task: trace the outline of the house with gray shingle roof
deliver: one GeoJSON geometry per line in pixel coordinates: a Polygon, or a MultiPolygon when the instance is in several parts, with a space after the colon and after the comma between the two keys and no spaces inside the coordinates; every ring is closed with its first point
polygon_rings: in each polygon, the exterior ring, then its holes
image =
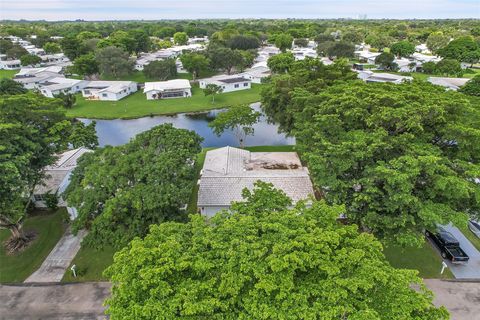
{"type": "Polygon", "coordinates": [[[307,167],[303,167],[296,152],[253,152],[229,146],[212,150],[207,152],[199,183],[197,207],[201,214],[211,217],[220,210],[229,209],[231,202],[243,201],[242,192],[243,188],[253,189],[254,183],[259,180],[272,184],[276,188],[284,191],[294,204],[299,201],[313,199],[314,193],[307,167]]]}
{"type": "Polygon", "coordinates": [[[46,194],[52,194],[57,195],[59,207],[66,207],[71,219],[76,218],[77,214],[76,209],[67,205],[66,201],[60,195],[65,191],[70,182],[70,176],[72,172],[76,167],[79,159],[84,153],[92,152],[92,150],[82,147],[58,154],[57,159],[55,163],[44,168],[45,178],[35,187],[32,199],[33,204],[38,208],[47,208],[46,199],[46,194]]]}

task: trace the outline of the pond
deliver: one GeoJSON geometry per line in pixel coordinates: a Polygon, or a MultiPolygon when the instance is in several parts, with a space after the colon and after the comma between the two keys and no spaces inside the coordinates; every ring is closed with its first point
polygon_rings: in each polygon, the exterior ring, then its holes
{"type": "MultiPolygon", "coordinates": [[[[192,130],[204,138],[202,145],[204,147],[238,146],[238,141],[232,131],[225,132],[220,136],[215,135],[208,124],[221,110],[211,110],[213,111],[192,114],[182,113],[170,116],[158,116],[124,120],[120,119],[110,120],[96,120],[96,129],[100,146],[111,145],[115,146],[126,143],[137,134],[158,125],[166,123],[172,123],[175,127],[192,130]]],[[[266,145],[290,145],[295,144],[295,138],[289,137],[282,133],[278,133],[278,127],[276,124],[268,123],[266,117],[262,115],[259,122],[254,127],[254,135],[246,137],[245,145],[249,146],[266,145]]],[[[255,103],[251,105],[253,109],[261,112],[260,103],[255,103]]],[[[85,123],[89,123],[93,120],[87,119],[79,119],[85,123]]]]}

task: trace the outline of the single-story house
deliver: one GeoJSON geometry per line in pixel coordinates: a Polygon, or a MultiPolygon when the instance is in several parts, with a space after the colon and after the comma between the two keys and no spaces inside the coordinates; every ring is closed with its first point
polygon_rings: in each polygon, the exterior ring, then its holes
{"type": "Polygon", "coordinates": [[[412,81],[413,79],[412,77],[393,74],[387,73],[375,73],[371,71],[361,71],[359,72],[358,73],[358,78],[366,82],[367,83],[379,82],[386,83],[392,83],[399,84],[408,81],[412,81]]]}
{"type": "Polygon", "coordinates": [[[315,49],[309,48],[296,48],[292,50],[291,51],[291,52],[294,56],[295,60],[303,60],[307,57],[313,58],[317,58],[319,56],[318,55],[315,49]]]}
{"type": "Polygon", "coordinates": [[[40,91],[44,96],[52,98],[56,95],[61,93],[70,94],[74,94],[81,91],[84,87],[88,85],[88,81],[75,79],[71,79],[62,77],[56,77],[45,82],[41,83],[39,87],[40,91]]]}
{"type": "Polygon", "coordinates": [[[303,167],[298,156],[295,152],[252,152],[242,149],[227,146],[222,148],[211,150],[207,152],[199,183],[198,199],[197,204],[199,212],[209,218],[221,210],[229,208],[232,202],[243,201],[242,190],[246,188],[252,190],[255,182],[260,180],[268,183],[272,183],[275,188],[283,190],[294,204],[302,200],[307,200],[307,205],[314,196],[314,192],[307,167],[303,167]]]}
{"type": "Polygon", "coordinates": [[[62,67],[56,66],[49,66],[51,67],[31,68],[23,68],[14,76],[13,80],[19,83],[23,84],[24,87],[28,89],[37,89],[41,84],[50,80],[54,78],[61,78],[65,77],[61,74],[62,70],[62,67]]]}
{"type": "Polygon", "coordinates": [[[453,90],[455,91],[466,84],[470,79],[471,78],[457,78],[437,77],[430,77],[426,80],[433,84],[445,87],[448,90],[453,90]]]}
{"type": "Polygon", "coordinates": [[[369,64],[375,64],[375,58],[381,54],[380,52],[371,52],[366,50],[362,50],[360,51],[355,51],[354,53],[356,58],[357,57],[360,61],[361,62],[365,62],[369,64]]]}
{"type": "Polygon", "coordinates": [[[422,44],[418,44],[420,45],[415,46],[415,51],[423,54],[430,54],[431,52],[428,48],[426,44],[424,43],[422,44]]]}
{"type": "Polygon", "coordinates": [[[208,84],[215,84],[221,87],[224,93],[229,92],[243,90],[251,88],[251,80],[246,78],[242,75],[236,74],[238,75],[223,75],[215,76],[210,78],[200,79],[199,84],[200,88],[205,89],[208,84]]]}
{"type": "Polygon", "coordinates": [[[396,63],[398,67],[398,71],[401,72],[415,72],[421,65],[421,63],[415,61],[410,59],[402,58],[398,59],[398,58],[394,60],[394,63],[396,63]]]}
{"type": "Polygon", "coordinates": [[[82,96],[90,100],[117,101],[137,91],[137,83],[132,81],[90,81],[82,90],[82,96]]]}
{"type": "Polygon", "coordinates": [[[20,60],[2,60],[0,63],[1,69],[10,70],[17,70],[21,68],[21,64],[20,60]]]}
{"type": "Polygon", "coordinates": [[[258,67],[253,67],[246,70],[243,73],[239,74],[245,77],[245,78],[250,79],[252,83],[256,83],[258,84],[262,83],[262,79],[263,79],[270,76],[271,72],[269,68],[265,66],[256,66],[258,67]]]}
{"type": "Polygon", "coordinates": [[[432,62],[436,63],[442,60],[441,59],[441,58],[437,56],[424,54],[423,53],[415,52],[409,57],[420,64],[422,64],[426,62],[432,62]]]}
{"type": "Polygon", "coordinates": [[[72,64],[68,57],[67,57],[62,53],[58,53],[56,54],[48,54],[40,56],[42,60],[42,64],[48,66],[71,66],[72,64]]]}
{"type": "Polygon", "coordinates": [[[173,80],[154,82],[145,82],[144,93],[146,94],[147,100],[161,99],[172,98],[182,98],[191,97],[191,86],[189,81],[185,79],[177,79],[173,80]]]}
{"type": "Polygon", "coordinates": [[[71,219],[75,219],[77,216],[77,212],[75,208],[69,207],[65,200],[60,195],[65,191],[70,182],[70,175],[77,165],[78,159],[84,154],[88,152],[92,152],[92,150],[83,147],[76,149],[67,151],[59,155],[57,161],[44,169],[45,173],[45,177],[43,181],[35,187],[32,200],[33,204],[38,208],[46,208],[47,206],[45,199],[46,194],[53,194],[58,196],[58,207],[66,207],[71,219]]]}

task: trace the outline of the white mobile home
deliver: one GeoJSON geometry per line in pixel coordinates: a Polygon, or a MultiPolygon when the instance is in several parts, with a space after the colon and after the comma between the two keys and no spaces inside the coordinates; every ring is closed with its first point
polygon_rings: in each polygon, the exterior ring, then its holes
{"type": "Polygon", "coordinates": [[[65,78],[61,77],[50,79],[48,81],[41,83],[39,87],[40,91],[44,96],[52,98],[61,93],[70,94],[74,94],[81,91],[88,83],[88,81],[82,80],[65,78]]]}
{"type": "Polygon", "coordinates": [[[185,79],[177,79],[173,80],[156,82],[145,82],[144,93],[146,94],[147,100],[163,99],[172,98],[182,98],[191,97],[191,86],[189,81],[185,79]]]}
{"type": "Polygon", "coordinates": [[[393,74],[387,73],[375,73],[371,71],[360,71],[358,74],[358,78],[368,83],[380,82],[383,83],[390,83],[399,84],[408,81],[412,81],[413,79],[412,77],[393,74]]]}
{"type": "Polygon", "coordinates": [[[137,91],[137,83],[130,81],[90,81],[82,90],[82,96],[90,100],[117,101],[137,91]]]}
{"type": "Polygon", "coordinates": [[[37,89],[41,84],[50,80],[54,78],[61,78],[65,77],[61,74],[62,68],[55,66],[50,67],[36,68],[23,68],[14,76],[13,80],[17,82],[22,84],[25,88],[30,89],[37,89]]]}
{"type": "Polygon", "coordinates": [[[466,84],[469,80],[472,80],[469,78],[458,78],[438,77],[428,77],[427,81],[435,85],[443,86],[444,87],[448,90],[453,90],[455,91],[466,84]]]}
{"type": "Polygon", "coordinates": [[[217,85],[221,87],[224,93],[242,90],[251,89],[251,80],[246,78],[242,75],[221,75],[208,78],[199,80],[199,84],[200,88],[205,89],[208,84],[213,84],[217,85]]]}
{"type": "Polygon", "coordinates": [[[246,79],[250,79],[252,83],[256,83],[258,84],[262,83],[263,79],[268,77],[272,74],[269,68],[264,66],[258,66],[246,70],[242,73],[240,75],[244,76],[246,79]]]}
{"type": "Polygon", "coordinates": [[[2,60],[0,63],[1,69],[10,70],[17,70],[21,68],[21,64],[20,60],[2,60]]]}

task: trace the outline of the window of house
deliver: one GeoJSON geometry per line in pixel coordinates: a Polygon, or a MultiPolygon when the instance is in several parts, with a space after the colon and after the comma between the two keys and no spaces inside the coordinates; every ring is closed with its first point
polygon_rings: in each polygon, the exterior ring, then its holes
{"type": "Polygon", "coordinates": [[[85,95],[86,94],[90,94],[90,91],[88,90],[84,90],[85,95]]]}
{"type": "Polygon", "coordinates": [[[43,201],[43,196],[40,194],[34,194],[34,200],[37,201],[43,201]]]}
{"type": "Polygon", "coordinates": [[[248,86],[248,83],[243,83],[243,86],[246,87],[248,86]]]}
{"type": "Polygon", "coordinates": [[[235,88],[239,88],[239,84],[235,84],[234,86],[235,88]]]}
{"type": "Polygon", "coordinates": [[[103,92],[102,97],[107,97],[107,95],[108,94],[104,93],[103,92]]]}

